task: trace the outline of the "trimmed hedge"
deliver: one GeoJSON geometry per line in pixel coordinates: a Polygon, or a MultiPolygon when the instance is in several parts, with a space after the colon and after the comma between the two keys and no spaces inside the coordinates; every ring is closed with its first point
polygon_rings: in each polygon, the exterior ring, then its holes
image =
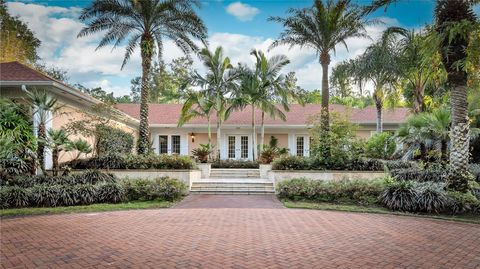
{"type": "Polygon", "coordinates": [[[212,163],[211,168],[233,168],[242,169],[240,168],[247,169],[258,169],[259,167],[259,163],[254,161],[233,160],[219,160],[221,161],[216,161],[212,163]]]}
{"type": "Polygon", "coordinates": [[[0,204],[1,208],[19,207],[49,207],[79,205],[86,205],[96,203],[116,203],[126,201],[159,199],[172,201],[181,197],[186,193],[187,187],[184,183],[175,179],[167,178],[160,178],[153,180],[140,180],[142,179],[118,181],[114,176],[96,171],[89,171],[84,173],[72,176],[50,177],[46,176],[42,177],[37,177],[17,179],[6,182],[2,182],[2,186],[0,190],[0,204]]]}
{"type": "Polygon", "coordinates": [[[429,181],[434,182],[445,182],[448,177],[448,171],[445,169],[430,170],[412,169],[395,169],[390,171],[390,175],[396,179],[400,181],[410,181],[425,182],[429,181]]]}
{"type": "Polygon", "coordinates": [[[80,159],[71,161],[63,164],[64,166],[68,166],[73,169],[174,169],[191,169],[195,168],[195,163],[189,156],[171,155],[149,155],[145,156],[128,154],[130,155],[109,155],[94,157],[86,159],[80,159]]]}
{"type": "Polygon", "coordinates": [[[96,125],[96,147],[97,155],[101,156],[105,155],[118,154],[127,154],[131,153],[134,145],[134,139],[133,135],[129,133],[119,129],[104,125],[96,125]]]}
{"type": "Polygon", "coordinates": [[[318,159],[309,157],[287,156],[282,156],[282,157],[275,159],[272,164],[272,169],[275,170],[337,170],[360,171],[383,171],[385,167],[385,161],[374,159],[363,158],[351,160],[346,160],[343,162],[325,163],[318,159]]]}
{"type": "Polygon", "coordinates": [[[311,180],[303,178],[282,181],[277,184],[277,190],[279,198],[285,198],[293,200],[308,200],[322,202],[346,202],[364,205],[371,205],[379,202],[378,197],[382,192],[386,183],[384,180],[352,180],[330,181],[325,181],[311,180]]]}

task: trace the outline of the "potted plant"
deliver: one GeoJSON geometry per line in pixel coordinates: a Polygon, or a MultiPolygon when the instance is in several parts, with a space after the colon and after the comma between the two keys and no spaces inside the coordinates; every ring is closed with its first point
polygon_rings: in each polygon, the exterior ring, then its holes
{"type": "Polygon", "coordinates": [[[200,163],[206,163],[208,162],[208,158],[212,151],[210,144],[200,144],[200,147],[192,150],[192,152],[193,156],[197,158],[200,163]]]}

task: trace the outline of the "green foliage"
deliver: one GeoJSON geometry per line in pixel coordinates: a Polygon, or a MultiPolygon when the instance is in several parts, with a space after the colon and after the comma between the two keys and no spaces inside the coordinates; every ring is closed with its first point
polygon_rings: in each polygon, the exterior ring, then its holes
{"type": "Polygon", "coordinates": [[[450,199],[444,189],[446,184],[442,184],[430,182],[424,182],[422,183],[417,183],[416,188],[418,193],[416,202],[418,211],[431,213],[433,212],[438,213],[442,211],[450,205],[450,199]]]}
{"type": "Polygon", "coordinates": [[[384,164],[381,160],[373,159],[369,159],[363,158],[347,160],[340,160],[335,163],[330,162],[326,163],[320,159],[313,157],[283,156],[282,157],[275,159],[272,164],[272,169],[275,170],[338,170],[361,171],[384,171],[384,164]]]}
{"type": "Polygon", "coordinates": [[[451,212],[456,214],[461,213],[480,213],[480,199],[476,197],[470,192],[449,191],[447,195],[451,198],[450,209],[451,212]]]}
{"type": "Polygon", "coordinates": [[[253,169],[257,169],[260,167],[259,166],[258,162],[253,161],[235,160],[218,160],[214,162],[213,161],[211,168],[238,168],[253,169]]]}
{"type": "Polygon", "coordinates": [[[119,184],[115,182],[111,182],[109,183],[101,183],[96,185],[97,191],[97,202],[104,203],[116,203],[120,202],[124,200],[125,192],[124,188],[119,184]]]}
{"type": "Polygon", "coordinates": [[[288,155],[284,155],[274,160],[272,164],[272,170],[307,170],[311,169],[310,162],[308,158],[298,156],[288,155]]]}
{"type": "Polygon", "coordinates": [[[158,178],[153,180],[139,179],[129,179],[122,182],[125,190],[126,196],[129,201],[136,200],[149,200],[160,199],[164,200],[173,201],[178,199],[185,195],[187,188],[186,184],[181,181],[173,179],[166,177],[158,178]]]}
{"type": "Polygon", "coordinates": [[[455,170],[451,168],[449,171],[447,178],[447,186],[449,189],[458,191],[465,192],[469,191],[469,183],[475,181],[475,179],[473,175],[467,170],[455,170]]]}
{"type": "Polygon", "coordinates": [[[270,140],[269,145],[261,145],[263,148],[261,152],[260,158],[260,162],[263,164],[269,164],[273,162],[275,158],[288,154],[288,148],[282,148],[278,147],[278,140],[275,136],[271,136],[270,140]]]}
{"type": "Polygon", "coordinates": [[[133,135],[122,130],[105,125],[96,125],[96,147],[97,155],[100,156],[114,154],[128,154],[132,152],[134,141],[133,135]]]}
{"type": "Polygon", "coordinates": [[[417,197],[417,193],[414,186],[413,182],[409,181],[395,181],[387,185],[381,196],[381,202],[388,208],[392,210],[414,212],[417,208],[417,202],[416,204],[417,197]]]}
{"type": "Polygon", "coordinates": [[[365,145],[365,156],[370,158],[387,159],[391,157],[394,152],[396,148],[396,144],[393,139],[393,135],[384,131],[383,133],[377,133],[373,136],[369,138],[365,145]]]}
{"type": "Polygon", "coordinates": [[[187,156],[173,155],[147,155],[143,156],[139,155],[130,154],[128,155],[111,155],[99,156],[86,159],[80,159],[71,161],[64,164],[74,169],[191,169],[195,168],[195,164],[193,160],[187,156]]]}
{"type": "Polygon", "coordinates": [[[370,205],[378,203],[378,198],[382,191],[385,185],[385,180],[354,180],[328,181],[311,180],[303,178],[298,179],[286,180],[278,183],[276,188],[279,197],[294,200],[308,200],[322,202],[345,203],[354,203],[364,205],[370,205]]]}
{"type": "Polygon", "coordinates": [[[210,144],[200,144],[200,148],[193,149],[192,151],[192,155],[198,159],[201,163],[206,163],[208,162],[208,158],[209,156],[213,151],[210,144]]]}
{"type": "Polygon", "coordinates": [[[432,169],[410,168],[406,168],[404,169],[396,169],[390,170],[390,175],[396,179],[400,181],[411,181],[424,182],[428,181],[437,182],[446,182],[449,173],[447,169],[432,169]]]}

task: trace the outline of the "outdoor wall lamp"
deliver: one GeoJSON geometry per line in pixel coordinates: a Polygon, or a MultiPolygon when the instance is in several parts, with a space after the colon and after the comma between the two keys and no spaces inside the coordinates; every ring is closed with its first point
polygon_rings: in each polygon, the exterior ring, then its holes
{"type": "Polygon", "coordinates": [[[194,143],[195,141],[195,134],[193,133],[191,133],[191,142],[194,143]]]}

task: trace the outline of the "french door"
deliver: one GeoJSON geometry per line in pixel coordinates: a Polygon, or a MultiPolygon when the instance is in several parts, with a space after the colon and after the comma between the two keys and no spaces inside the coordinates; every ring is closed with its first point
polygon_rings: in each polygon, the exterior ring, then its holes
{"type": "Polygon", "coordinates": [[[249,136],[247,135],[227,135],[227,155],[228,159],[232,159],[243,160],[249,159],[250,155],[249,148],[249,136]]]}

